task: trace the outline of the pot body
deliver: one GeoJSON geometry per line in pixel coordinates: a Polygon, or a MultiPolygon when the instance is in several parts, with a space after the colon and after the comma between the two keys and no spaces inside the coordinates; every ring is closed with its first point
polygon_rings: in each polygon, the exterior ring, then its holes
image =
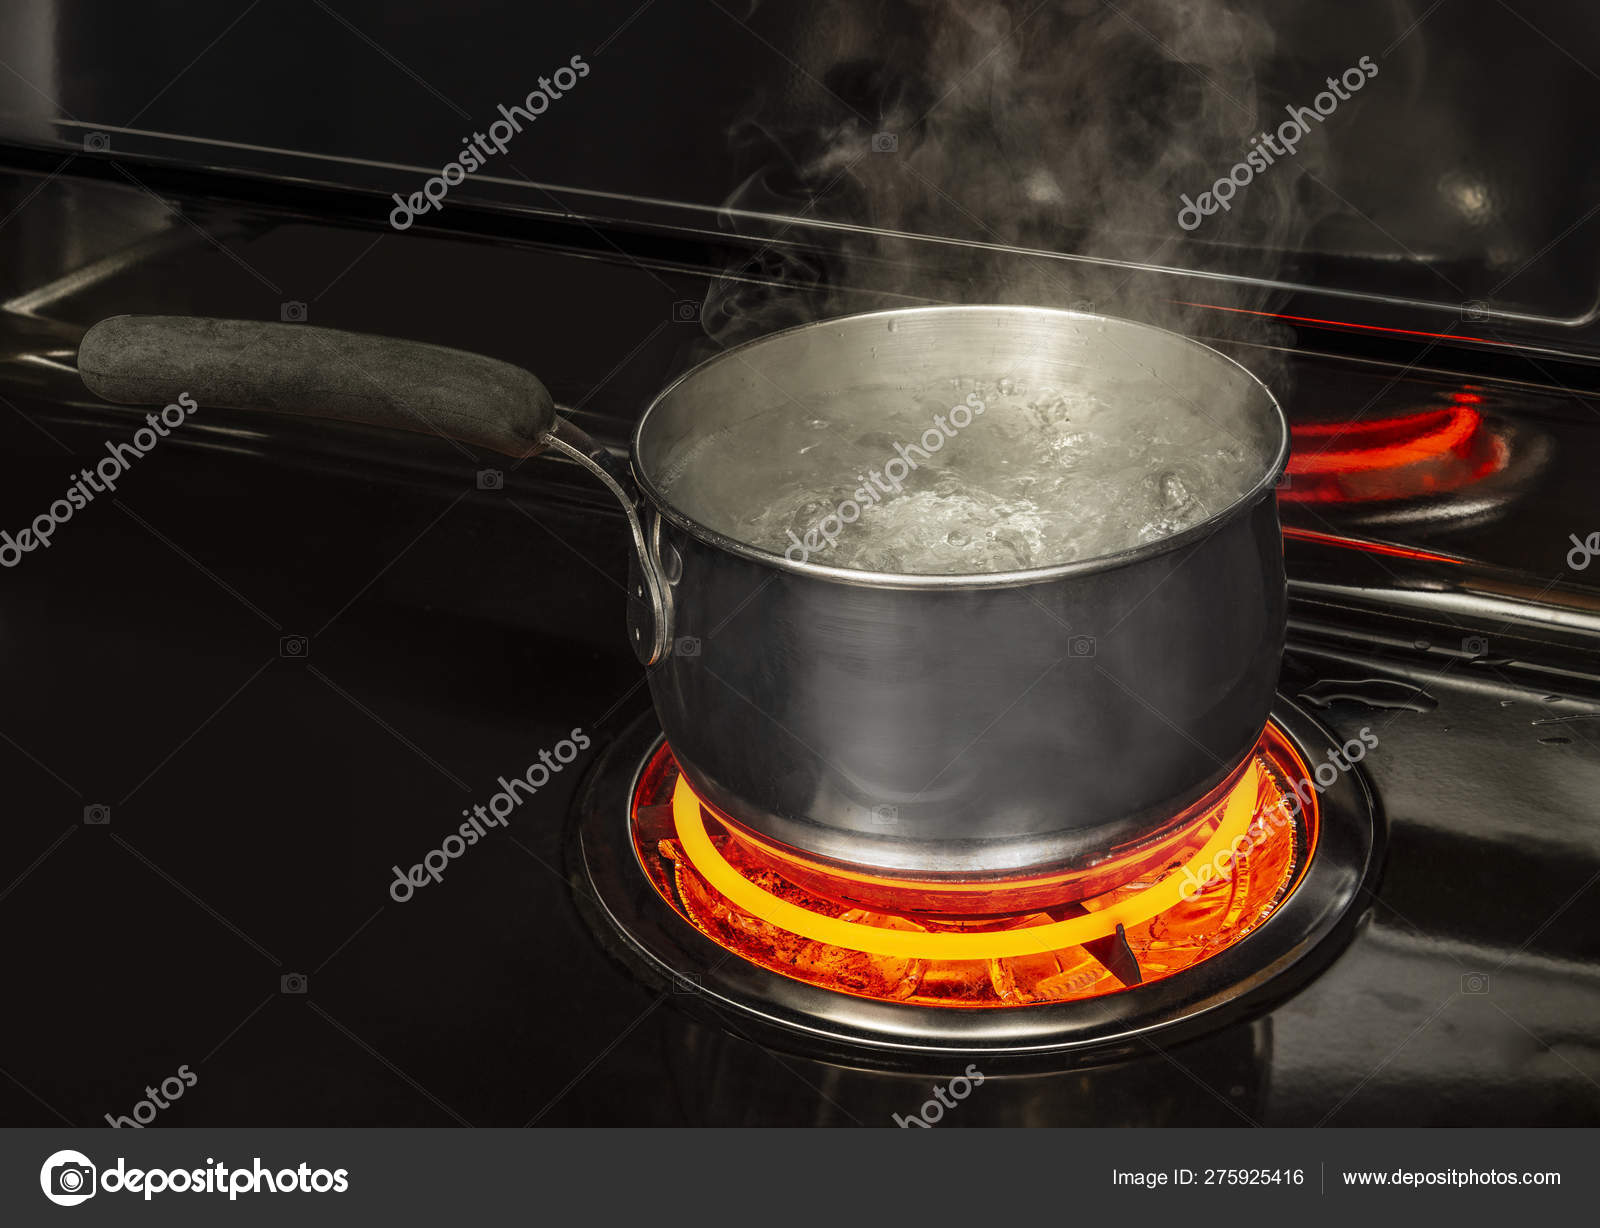
{"type": "Polygon", "coordinates": [[[1222,354],[1172,332],[1090,314],[1021,307],[950,307],[878,313],[804,326],[727,351],[681,378],[647,409],[634,436],[633,478],[656,519],[646,562],[667,599],[654,620],[672,627],[646,659],[656,711],[681,768],[702,798],[756,835],[813,859],[895,878],[1013,877],[1088,867],[1161,838],[1186,821],[1181,812],[1228,778],[1253,747],[1268,717],[1284,642],[1286,589],[1274,485],[1287,460],[1288,424],[1265,386],[1222,354]],[[1234,446],[1241,496],[1185,531],[1114,554],[1005,574],[909,575],[866,572],[771,552],[739,539],[738,521],[714,518],[758,503],[783,476],[760,450],[714,454],[710,449],[762,415],[829,413],[859,426],[922,389],[958,390],[1000,375],[1031,385],[1086,389],[1103,395],[1082,421],[1105,438],[1144,438],[1180,412],[1234,446]]]}
{"type": "Polygon", "coordinates": [[[758,833],[816,858],[902,877],[1011,876],[1093,864],[1113,851],[1158,836],[1250,753],[1267,719],[1279,670],[1285,623],[1285,577],[1276,503],[1270,491],[1198,542],[1108,569],[1009,587],[914,590],[851,584],[777,568],[724,550],[663,522],[662,552],[680,563],[672,590],[675,649],[648,674],[655,710],[679,763],[701,798],[758,833]]]}

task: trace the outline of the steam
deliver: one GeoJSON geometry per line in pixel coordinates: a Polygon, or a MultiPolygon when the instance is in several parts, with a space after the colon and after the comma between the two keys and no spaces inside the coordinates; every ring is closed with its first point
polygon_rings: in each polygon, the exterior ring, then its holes
{"type": "MultiPolygon", "coordinates": [[[[701,316],[711,339],[725,345],[812,318],[931,301],[1078,306],[1182,328],[1176,297],[1247,310],[1268,306],[1270,279],[1313,219],[1297,204],[1301,177],[1319,170],[1316,142],[1258,175],[1232,208],[1208,217],[1202,234],[1188,234],[1175,221],[1181,193],[1199,194],[1246,156],[1252,136],[1277,124],[1282,101],[1264,101],[1259,74],[1274,46],[1271,27],[1249,4],[1208,0],[896,0],[878,7],[826,0],[815,5],[791,75],[758,100],[731,134],[732,154],[745,174],[721,212],[725,228],[763,241],[757,256],[716,281],[701,316]],[[1163,266],[1226,275],[1223,281],[1152,279],[1141,266],[1163,266]]],[[[1233,337],[1260,337],[1268,325],[1248,314],[1214,313],[1233,337]]]]}

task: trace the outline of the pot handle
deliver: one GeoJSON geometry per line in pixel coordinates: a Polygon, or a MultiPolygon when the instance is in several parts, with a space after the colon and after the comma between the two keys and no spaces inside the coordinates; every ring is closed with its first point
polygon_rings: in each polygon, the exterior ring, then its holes
{"type": "Polygon", "coordinates": [[[514,457],[529,457],[550,447],[585,467],[609,488],[627,514],[634,547],[629,588],[630,641],[641,662],[648,666],[666,657],[671,643],[670,587],[641,518],[643,502],[625,465],[576,426],[556,415],[553,399],[542,383],[525,369],[485,356],[432,344],[296,324],[170,316],[116,316],[92,325],[81,342],[77,367],[86,386],[99,397],[120,404],[162,405],[183,391],[207,408],[258,409],[435,434],[514,457]]]}

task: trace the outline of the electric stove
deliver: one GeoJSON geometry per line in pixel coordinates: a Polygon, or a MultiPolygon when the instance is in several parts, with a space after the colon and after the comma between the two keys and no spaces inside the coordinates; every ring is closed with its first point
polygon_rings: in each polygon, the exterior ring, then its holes
{"type": "MultiPolygon", "coordinates": [[[[1593,83],[1538,88],[1568,65],[1502,14],[1467,18],[1550,123],[1519,120],[1498,151],[1530,149],[1547,192],[1511,160],[1472,162],[1495,117],[1401,157],[1384,142],[1412,132],[1411,93],[1381,94],[1441,16],[1396,51],[1352,122],[1387,125],[1362,148],[1404,167],[1328,181],[1389,225],[1340,214],[1240,293],[1157,260],[1094,262],[1047,229],[998,243],[961,222],[893,238],[872,263],[830,264],[846,222],[786,206],[778,182],[714,150],[638,141],[638,92],[651,82],[668,128],[723,131],[772,61],[713,5],[694,18],[627,2],[585,86],[526,138],[550,173],[483,177],[401,235],[387,215],[460,140],[464,120],[421,90],[403,122],[310,95],[214,106],[206,89],[260,44],[230,34],[135,123],[152,89],[124,67],[185,52],[153,18],[134,32],[113,5],[62,13],[53,63],[104,57],[60,113],[21,109],[0,128],[0,247],[7,332],[0,360],[0,529],[23,526],[142,418],[85,395],[72,364],[84,327],[121,311],[300,321],[462,347],[528,366],[586,431],[620,449],[641,407],[676,375],[741,335],[819,313],[963,299],[971,270],[1001,260],[1047,300],[1178,325],[1267,375],[1292,421],[1295,452],[1279,496],[1290,590],[1289,638],[1271,721],[1255,754],[1160,845],[1120,848],[1073,877],[931,884],[877,879],[767,845],[686,791],[650,714],[647,683],[625,643],[627,556],[622,518],[576,466],[544,458],[516,465],[429,437],[205,409],[5,577],[0,593],[1,761],[11,802],[0,846],[0,916],[12,1008],[0,1028],[0,1119],[20,1125],[104,1125],[189,1070],[159,1125],[1191,1125],[1600,1124],[1600,589],[1596,589],[1600,374],[1586,161],[1560,120],[1593,83]],[[587,743],[467,847],[459,825],[577,731],[587,743]],[[1406,210],[1412,180],[1457,192],[1469,171],[1498,205],[1470,224],[1406,210]],[[702,97],[661,42],[719,50],[702,97]],[[624,153],[575,189],[600,147],[624,153]]],[[[393,62],[376,55],[307,76],[393,108],[393,62]]],[[[311,8],[257,31],[293,55],[329,54],[325,15],[311,8]]],[[[455,89],[516,76],[528,37],[496,39],[455,89]]],[[[1456,112],[1476,116],[1481,82],[1464,67],[1456,112]]],[[[424,65],[435,40],[419,28],[401,59],[424,65]]],[[[828,77],[853,100],[876,76],[828,77]]],[[[806,65],[817,46],[766,32],[806,65]]]]}

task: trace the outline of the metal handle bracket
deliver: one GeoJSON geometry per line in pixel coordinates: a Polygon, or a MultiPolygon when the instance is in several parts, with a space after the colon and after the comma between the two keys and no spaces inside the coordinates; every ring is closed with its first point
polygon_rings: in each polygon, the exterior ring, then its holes
{"type": "Polygon", "coordinates": [[[671,588],[659,555],[659,518],[654,516],[648,532],[642,517],[642,499],[634,490],[632,478],[609,451],[565,418],[558,417],[547,438],[549,447],[577,462],[607,486],[620,503],[627,519],[633,544],[628,587],[628,608],[629,640],[637,659],[647,668],[665,659],[671,649],[673,616],[671,588]]]}

